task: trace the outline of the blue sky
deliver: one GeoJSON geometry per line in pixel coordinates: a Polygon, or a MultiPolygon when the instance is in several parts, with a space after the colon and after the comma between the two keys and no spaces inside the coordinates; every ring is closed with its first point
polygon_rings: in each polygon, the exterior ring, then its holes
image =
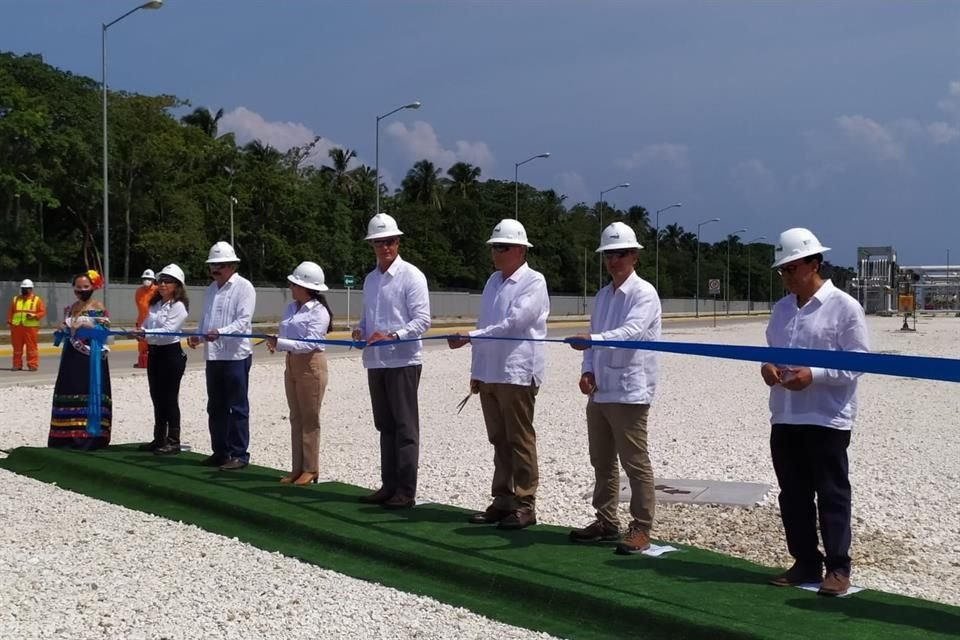
{"type": "MultiPolygon", "coordinates": [[[[651,210],[682,201],[660,219],[696,230],[696,223],[718,216],[722,222],[703,227],[703,240],[716,241],[744,227],[743,239],[775,235],[790,226],[808,226],[833,250],[832,261],[852,265],[859,245],[895,245],[902,264],[944,264],[947,252],[960,264],[960,2],[740,2],[488,1],[484,2],[167,0],[162,10],[136,13],[109,30],[108,79],[112,87],[149,93],[172,93],[205,107],[226,109],[223,126],[243,140],[257,137],[282,148],[320,134],[324,145],[354,148],[364,162],[373,164],[375,115],[416,99],[424,102],[420,111],[402,111],[381,124],[381,169],[394,184],[416,159],[427,157],[445,169],[460,159],[482,166],[484,176],[512,180],[515,162],[547,150],[553,156],[522,166],[521,180],[568,195],[568,203],[597,201],[600,190],[625,181],[633,186],[606,194],[618,207],[640,204],[651,210]]],[[[0,49],[43,54],[47,63],[99,79],[100,26],[136,5],[136,1],[1,0],[0,49]]]]}

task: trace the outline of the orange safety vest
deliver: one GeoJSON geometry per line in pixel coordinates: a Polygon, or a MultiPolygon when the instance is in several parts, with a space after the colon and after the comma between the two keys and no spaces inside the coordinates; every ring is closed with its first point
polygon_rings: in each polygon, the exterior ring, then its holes
{"type": "Polygon", "coordinates": [[[39,296],[33,294],[28,298],[24,298],[19,295],[15,297],[13,302],[14,312],[11,317],[11,323],[13,326],[36,327],[40,327],[40,322],[39,318],[29,318],[27,313],[36,314],[39,303],[42,309],[39,296]]]}

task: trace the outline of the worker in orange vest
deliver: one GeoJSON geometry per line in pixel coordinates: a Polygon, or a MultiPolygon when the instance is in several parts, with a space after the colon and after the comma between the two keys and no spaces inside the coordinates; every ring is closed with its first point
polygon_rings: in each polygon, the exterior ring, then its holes
{"type": "Polygon", "coordinates": [[[25,346],[26,352],[27,365],[30,371],[37,371],[39,364],[39,356],[37,340],[41,320],[47,313],[43,302],[40,297],[33,293],[34,283],[29,279],[24,279],[20,286],[20,295],[15,296],[8,310],[7,323],[10,329],[13,349],[13,370],[23,370],[22,357],[25,346]]]}
{"type": "MultiPolygon", "coordinates": [[[[135,301],[138,312],[136,323],[136,329],[139,331],[148,314],[149,308],[153,297],[157,290],[156,279],[154,271],[148,268],[141,274],[142,285],[135,290],[135,301]]],[[[148,343],[142,338],[138,340],[138,358],[133,367],[146,369],[148,358],[148,343]]]]}

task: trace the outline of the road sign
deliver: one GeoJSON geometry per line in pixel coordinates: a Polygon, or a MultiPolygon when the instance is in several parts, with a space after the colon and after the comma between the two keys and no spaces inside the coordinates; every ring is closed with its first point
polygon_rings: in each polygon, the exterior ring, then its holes
{"type": "Polygon", "coordinates": [[[344,275],[344,287],[348,289],[353,288],[355,284],[355,279],[353,275],[344,275]]]}
{"type": "Polygon", "coordinates": [[[708,284],[708,291],[709,295],[719,296],[721,293],[721,279],[709,279],[708,284]]]}

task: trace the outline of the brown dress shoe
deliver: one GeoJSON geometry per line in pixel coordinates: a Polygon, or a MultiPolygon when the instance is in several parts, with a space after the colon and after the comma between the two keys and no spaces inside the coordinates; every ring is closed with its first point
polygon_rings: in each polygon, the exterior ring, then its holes
{"type": "Polygon", "coordinates": [[[796,562],[792,567],[785,572],[771,579],[769,583],[775,586],[787,587],[788,586],[796,586],[804,584],[817,583],[821,582],[823,578],[822,568],[818,566],[814,567],[803,566],[796,562]]]}
{"type": "Polygon", "coordinates": [[[238,470],[246,467],[248,464],[247,462],[241,459],[237,458],[231,458],[221,465],[219,468],[222,471],[229,471],[238,470]]]}
{"type": "Polygon", "coordinates": [[[569,532],[569,537],[572,542],[580,543],[612,542],[621,540],[620,531],[618,527],[601,521],[598,519],[587,526],[579,529],[574,529],[569,532]]]}
{"type": "Polygon", "coordinates": [[[393,496],[393,492],[382,487],[372,493],[358,498],[359,502],[367,504],[381,504],[387,501],[393,496]]]}
{"type": "Polygon", "coordinates": [[[395,510],[399,510],[411,508],[415,505],[415,499],[399,494],[395,494],[387,500],[382,503],[381,506],[386,509],[395,510]]]}
{"type": "Polygon", "coordinates": [[[516,530],[523,529],[536,524],[537,522],[535,514],[531,509],[523,509],[512,512],[497,523],[497,528],[508,530],[516,530]]]}
{"type": "Polygon", "coordinates": [[[472,524],[497,524],[505,518],[512,515],[513,511],[496,508],[491,504],[485,511],[475,513],[468,517],[468,522],[472,524]]]}
{"type": "Polygon", "coordinates": [[[641,553],[650,547],[650,533],[642,529],[639,525],[634,522],[629,527],[627,533],[615,549],[615,553],[623,555],[629,555],[641,553]]]}
{"type": "Polygon", "coordinates": [[[828,571],[822,582],[818,591],[818,595],[828,596],[833,597],[846,595],[850,585],[850,577],[838,571],[834,570],[828,571]]]}
{"type": "Polygon", "coordinates": [[[228,461],[227,459],[215,455],[211,455],[201,461],[199,464],[206,466],[216,466],[218,467],[228,461]]]}

